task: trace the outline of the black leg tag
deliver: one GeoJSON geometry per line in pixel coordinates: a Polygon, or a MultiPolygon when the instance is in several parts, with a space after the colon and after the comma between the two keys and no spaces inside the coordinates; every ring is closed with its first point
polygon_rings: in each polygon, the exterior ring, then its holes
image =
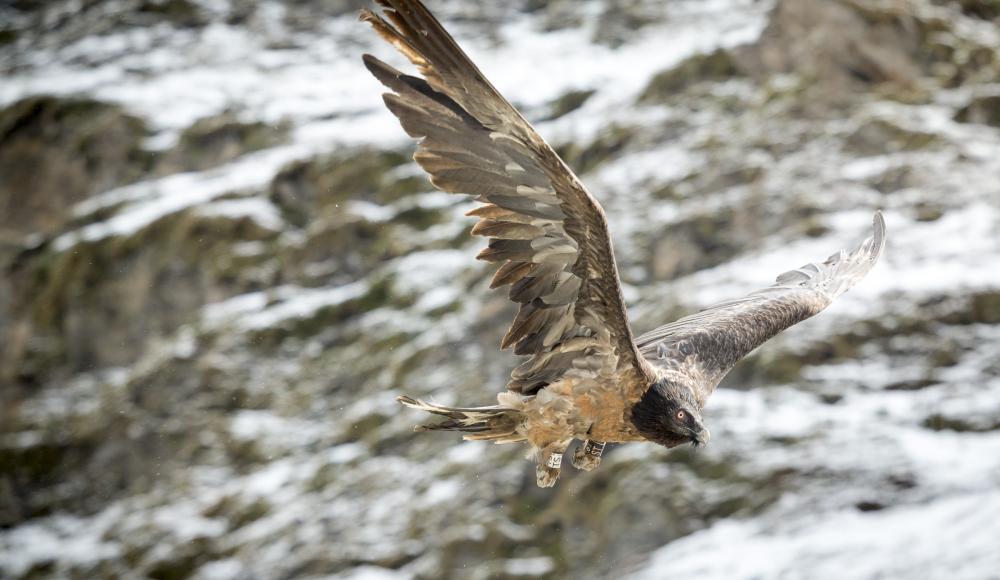
{"type": "Polygon", "coordinates": [[[600,458],[605,448],[606,442],[597,442],[588,440],[584,450],[585,454],[600,458]]]}

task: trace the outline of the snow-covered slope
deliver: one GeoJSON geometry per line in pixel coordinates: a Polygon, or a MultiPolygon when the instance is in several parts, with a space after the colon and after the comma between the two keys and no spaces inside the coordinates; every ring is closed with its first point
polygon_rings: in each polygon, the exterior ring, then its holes
{"type": "Polygon", "coordinates": [[[359,63],[365,51],[405,67],[354,15],[359,2],[111,1],[1,8],[0,210],[36,213],[0,221],[0,334],[0,403],[0,577],[342,578],[1000,578],[1000,93],[1000,15],[989,2],[673,0],[430,4],[490,78],[562,153],[608,210],[634,326],[641,333],[685,312],[768,285],[777,274],[859,241],[877,207],[884,210],[890,236],[885,257],[867,279],[818,317],[786,332],[737,368],[705,409],[713,444],[697,452],[634,444],[613,448],[595,473],[567,473],[555,490],[537,490],[520,450],[410,432],[415,417],[392,401],[401,392],[464,405],[489,403],[516,361],[495,348],[512,312],[503,295],[488,290],[488,268],[474,260],[480,242],[467,237],[469,201],[434,191],[408,159],[411,145],[380,101],[380,88],[359,63]],[[80,178],[52,169],[74,134],[79,100],[140,142],[123,160],[98,154],[103,142],[83,139],[80,178]],[[47,181],[14,171],[26,163],[57,176],[47,181]]]}

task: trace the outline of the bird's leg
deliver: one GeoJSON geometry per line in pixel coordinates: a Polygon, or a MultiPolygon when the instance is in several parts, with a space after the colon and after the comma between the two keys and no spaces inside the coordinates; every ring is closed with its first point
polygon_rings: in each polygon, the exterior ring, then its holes
{"type": "Polygon", "coordinates": [[[598,467],[600,463],[606,444],[605,442],[596,441],[588,439],[578,446],[573,456],[572,461],[574,467],[581,470],[590,471],[598,467]]]}
{"type": "Polygon", "coordinates": [[[554,486],[559,476],[563,454],[572,440],[571,439],[553,443],[543,447],[539,453],[538,464],[536,470],[536,479],[538,487],[550,487],[554,486]]]}

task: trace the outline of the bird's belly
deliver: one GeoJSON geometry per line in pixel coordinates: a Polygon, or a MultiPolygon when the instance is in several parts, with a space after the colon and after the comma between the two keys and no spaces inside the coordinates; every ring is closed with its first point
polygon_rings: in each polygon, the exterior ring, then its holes
{"type": "Polygon", "coordinates": [[[568,378],[548,386],[539,393],[529,406],[528,419],[528,439],[539,442],[569,438],[588,439],[606,442],[619,442],[643,440],[627,418],[631,410],[631,402],[625,399],[617,385],[607,386],[579,383],[568,378]]]}

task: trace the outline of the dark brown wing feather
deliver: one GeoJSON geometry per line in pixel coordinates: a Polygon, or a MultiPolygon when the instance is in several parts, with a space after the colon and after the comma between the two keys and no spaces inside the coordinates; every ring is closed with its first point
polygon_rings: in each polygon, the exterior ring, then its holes
{"type": "Polygon", "coordinates": [[[629,396],[638,396],[648,385],[649,369],[636,349],[626,315],[605,213],[576,177],[515,108],[498,93],[420,1],[378,0],[385,18],[364,9],[360,17],[415,64],[423,78],[403,74],[370,55],[363,56],[367,68],[393,92],[383,96],[387,107],[398,117],[406,133],[420,141],[415,161],[430,174],[433,185],[446,192],[471,194],[484,205],[468,214],[480,218],[472,233],[491,238],[478,259],[499,264],[491,287],[510,285],[510,299],[521,305],[512,325],[502,341],[502,348],[513,347],[515,353],[531,357],[513,371],[508,388],[527,395],[562,377],[593,378],[598,375],[617,377],[629,396]]]}
{"type": "Polygon", "coordinates": [[[702,405],[726,373],[741,359],[762,344],[785,329],[817,314],[863,278],[879,259],[885,245],[885,222],[880,212],[874,216],[872,233],[853,252],[839,251],[820,264],[812,263],[780,275],[774,285],[741,298],[721,303],[640,336],[636,341],[641,353],[655,366],[663,370],[683,373],[704,390],[696,394],[702,405]]]}

